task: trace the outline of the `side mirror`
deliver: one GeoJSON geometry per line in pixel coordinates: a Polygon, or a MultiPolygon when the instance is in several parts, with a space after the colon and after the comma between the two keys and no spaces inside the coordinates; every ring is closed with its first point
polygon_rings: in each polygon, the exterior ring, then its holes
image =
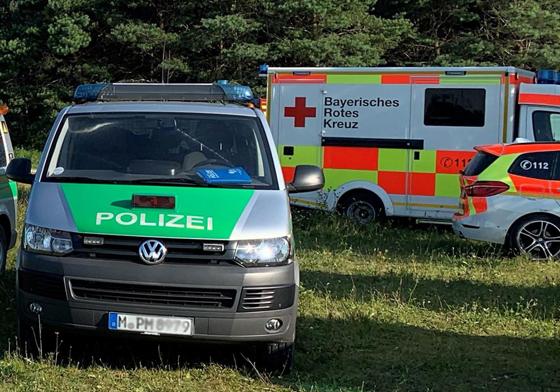
{"type": "Polygon", "coordinates": [[[6,169],[6,175],[9,179],[21,183],[32,184],[36,175],[31,174],[31,169],[32,165],[30,160],[26,158],[16,158],[11,161],[6,169]]]}
{"type": "Polygon", "coordinates": [[[316,166],[308,165],[296,165],[293,181],[287,185],[287,189],[289,193],[309,192],[319,190],[323,188],[324,184],[324,177],[322,169],[316,166]]]}

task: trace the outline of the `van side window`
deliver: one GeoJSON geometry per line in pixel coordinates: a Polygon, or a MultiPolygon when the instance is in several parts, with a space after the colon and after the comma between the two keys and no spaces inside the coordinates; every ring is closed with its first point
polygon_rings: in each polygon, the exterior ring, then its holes
{"type": "Polygon", "coordinates": [[[538,179],[548,180],[553,179],[554,168],[557,155],[557,152],[538,152],[534,153],[529,153],[519,156],[513,163],[508,171],[511,174],[538,179]]]}
{"type": "Polygon", "coordinates": [[[463,89],[459,88],[430,88],[425,90],[424,126],[446,126],[469,127],[483,127],[485,123],[485,109],[486,93],[485,89],[467,88],[463,89]]]}
{"type": "Polygon", "coordinates": [[[535,111],[532,116],[533,124],[533,128],[535,141],[560,141],[560,113],[556,112],[544,111],[535,111]]]}

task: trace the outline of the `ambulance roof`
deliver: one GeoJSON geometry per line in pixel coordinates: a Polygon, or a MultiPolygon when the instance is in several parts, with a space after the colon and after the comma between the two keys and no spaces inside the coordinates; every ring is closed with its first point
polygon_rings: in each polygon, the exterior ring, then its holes
{"type": "Polygon", "coordinates": [[[536,73],[511,66],[503,67],[270,67],[266,68],[269,74],[290,72],[303,73],[446,73],[450,74],[465,73],[515,73],[533,77],[536,73]]]}

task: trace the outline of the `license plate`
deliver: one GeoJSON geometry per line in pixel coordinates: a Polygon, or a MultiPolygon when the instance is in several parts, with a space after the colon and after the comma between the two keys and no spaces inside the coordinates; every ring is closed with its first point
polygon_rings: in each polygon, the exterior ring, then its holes
{"type": "Polygon", "coordinates": [[[194,331],[194,318],[167,317],[127,314],[124,313],[110,312],[108,319],[108,326],[109,330],[128,331],[149,334],[193,335],[194,331]]]}

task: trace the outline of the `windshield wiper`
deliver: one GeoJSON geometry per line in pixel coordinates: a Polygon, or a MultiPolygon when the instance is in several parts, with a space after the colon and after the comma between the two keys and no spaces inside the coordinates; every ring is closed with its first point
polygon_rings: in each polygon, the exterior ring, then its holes
{"type": "Polygon", "coordinates": [[[111,183],[116,182],[113,180],[103,179],[84,176],[48,176],[47,179],[54,182],[65,182],[88,183],[111,183]]]}
{"type": "Polygon", "coordinates": [[[141,178],[130,180],[122,181],[124,182],[136,184],[146,184],[155,183],[159,184],[163,183],[184,184],[190,184],[207,186],[208,185],[205,181],[200,178],[196,177],[177,177],[173,176],[167,177],[163,177],[159,177],[147,178],[141,178]]]}

